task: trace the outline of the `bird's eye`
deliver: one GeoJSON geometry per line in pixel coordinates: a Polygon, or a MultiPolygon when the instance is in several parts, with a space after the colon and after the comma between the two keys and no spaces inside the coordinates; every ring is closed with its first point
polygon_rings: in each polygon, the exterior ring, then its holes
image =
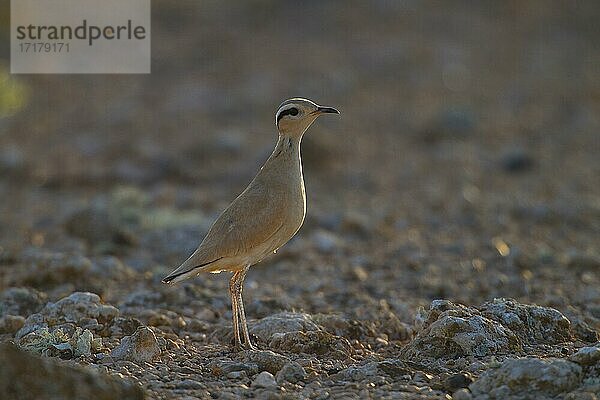
{"type": "Polygon", "coordinates": [[[290,109],[289,110],[289,115],[294,116],[298,115],[299,112],[297,108],[292,108],[290,109]]]}

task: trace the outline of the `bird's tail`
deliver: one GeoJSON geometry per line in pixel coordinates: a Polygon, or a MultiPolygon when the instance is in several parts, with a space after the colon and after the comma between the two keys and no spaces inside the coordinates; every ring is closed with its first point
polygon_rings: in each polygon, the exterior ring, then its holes
{"type": "Polygon", "coordinates": [[[191,255],[186,261],[164,278],[163,278],[162,282],[168,284],[172,284],[177,283],[190,278],[194,277],[203,272],[203,268],[221,259],[221,258],[211,261],[199,264],[196,262],[194,255],[191,255]]]}
{"type": "Polygon", "coordinates": [[[180,268],[178,268],[161,280],[166,284],[172,284],[177,283],[195,276],[200,272],[194,269],[187,271],[180,271],[179,272],[180,268]]]}

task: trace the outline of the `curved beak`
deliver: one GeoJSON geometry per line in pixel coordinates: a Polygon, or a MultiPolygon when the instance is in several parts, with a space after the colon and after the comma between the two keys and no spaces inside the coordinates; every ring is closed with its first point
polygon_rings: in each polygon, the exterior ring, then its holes
{"type": "Polygon", "coordinates": [[[319,106],[316,111],[316,112],[320,114],[325,113],[340,114],[340,112],[336,109],[332,107],[327,107],[319,106]]]}

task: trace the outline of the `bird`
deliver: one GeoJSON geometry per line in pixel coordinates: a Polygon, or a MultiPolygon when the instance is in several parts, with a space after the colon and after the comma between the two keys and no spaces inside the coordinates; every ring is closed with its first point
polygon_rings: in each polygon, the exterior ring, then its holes
{"type": "Polygon", "coordinates": [[[182,264],[163,279],[162,283],[173,284],[206,273],[232,272],[229,285],[232,308],[234,347],[238,350],[255,348],[250,339],[242,297],[244,281],[249,268],[276,251],[290,240],[300,229],[304,221],[306,213],[306,197],[300,148],[303,135],[318,117],[324,114],[341,114],[336,108],[321,106],[310,100],[303,98],[292,98],[282,102],[276,113],[275,122],[278,132],[278,138],[274,149],[255,177],[245,189],[220,215],[213,224],[199,246],[182,264]]]}

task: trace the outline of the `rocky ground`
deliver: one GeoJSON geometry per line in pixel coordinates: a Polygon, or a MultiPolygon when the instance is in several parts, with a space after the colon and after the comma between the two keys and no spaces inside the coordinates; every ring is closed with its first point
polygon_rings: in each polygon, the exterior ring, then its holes
{"type": "Polygon", "coordinates": [[[153,73],[148,76],[11,76],[0,70],[0,364],[0,399],[110,399],[277,398],[504,399],[596,399],[600,397],[600,142],[599,7],[594,2],[442,3],[433,6],[418,2],[349,2],[343,11],[336,2],[308,2],[298,9],[295,2],[252,1],[228,8],[212,2],[153,2],[153,73]],[[195,248],[217,214],[242,190],[269,153],[276,137],[272,114],[281,100],[298,94],[341,109],[342,117],[318,120],[302,143],[309,210],[304,226],[294,240],[248,273],[244,295],[251,335],[259,350],[233,352],[227,274],[205,276],[171,287],[159,282],[195,248]]]}

